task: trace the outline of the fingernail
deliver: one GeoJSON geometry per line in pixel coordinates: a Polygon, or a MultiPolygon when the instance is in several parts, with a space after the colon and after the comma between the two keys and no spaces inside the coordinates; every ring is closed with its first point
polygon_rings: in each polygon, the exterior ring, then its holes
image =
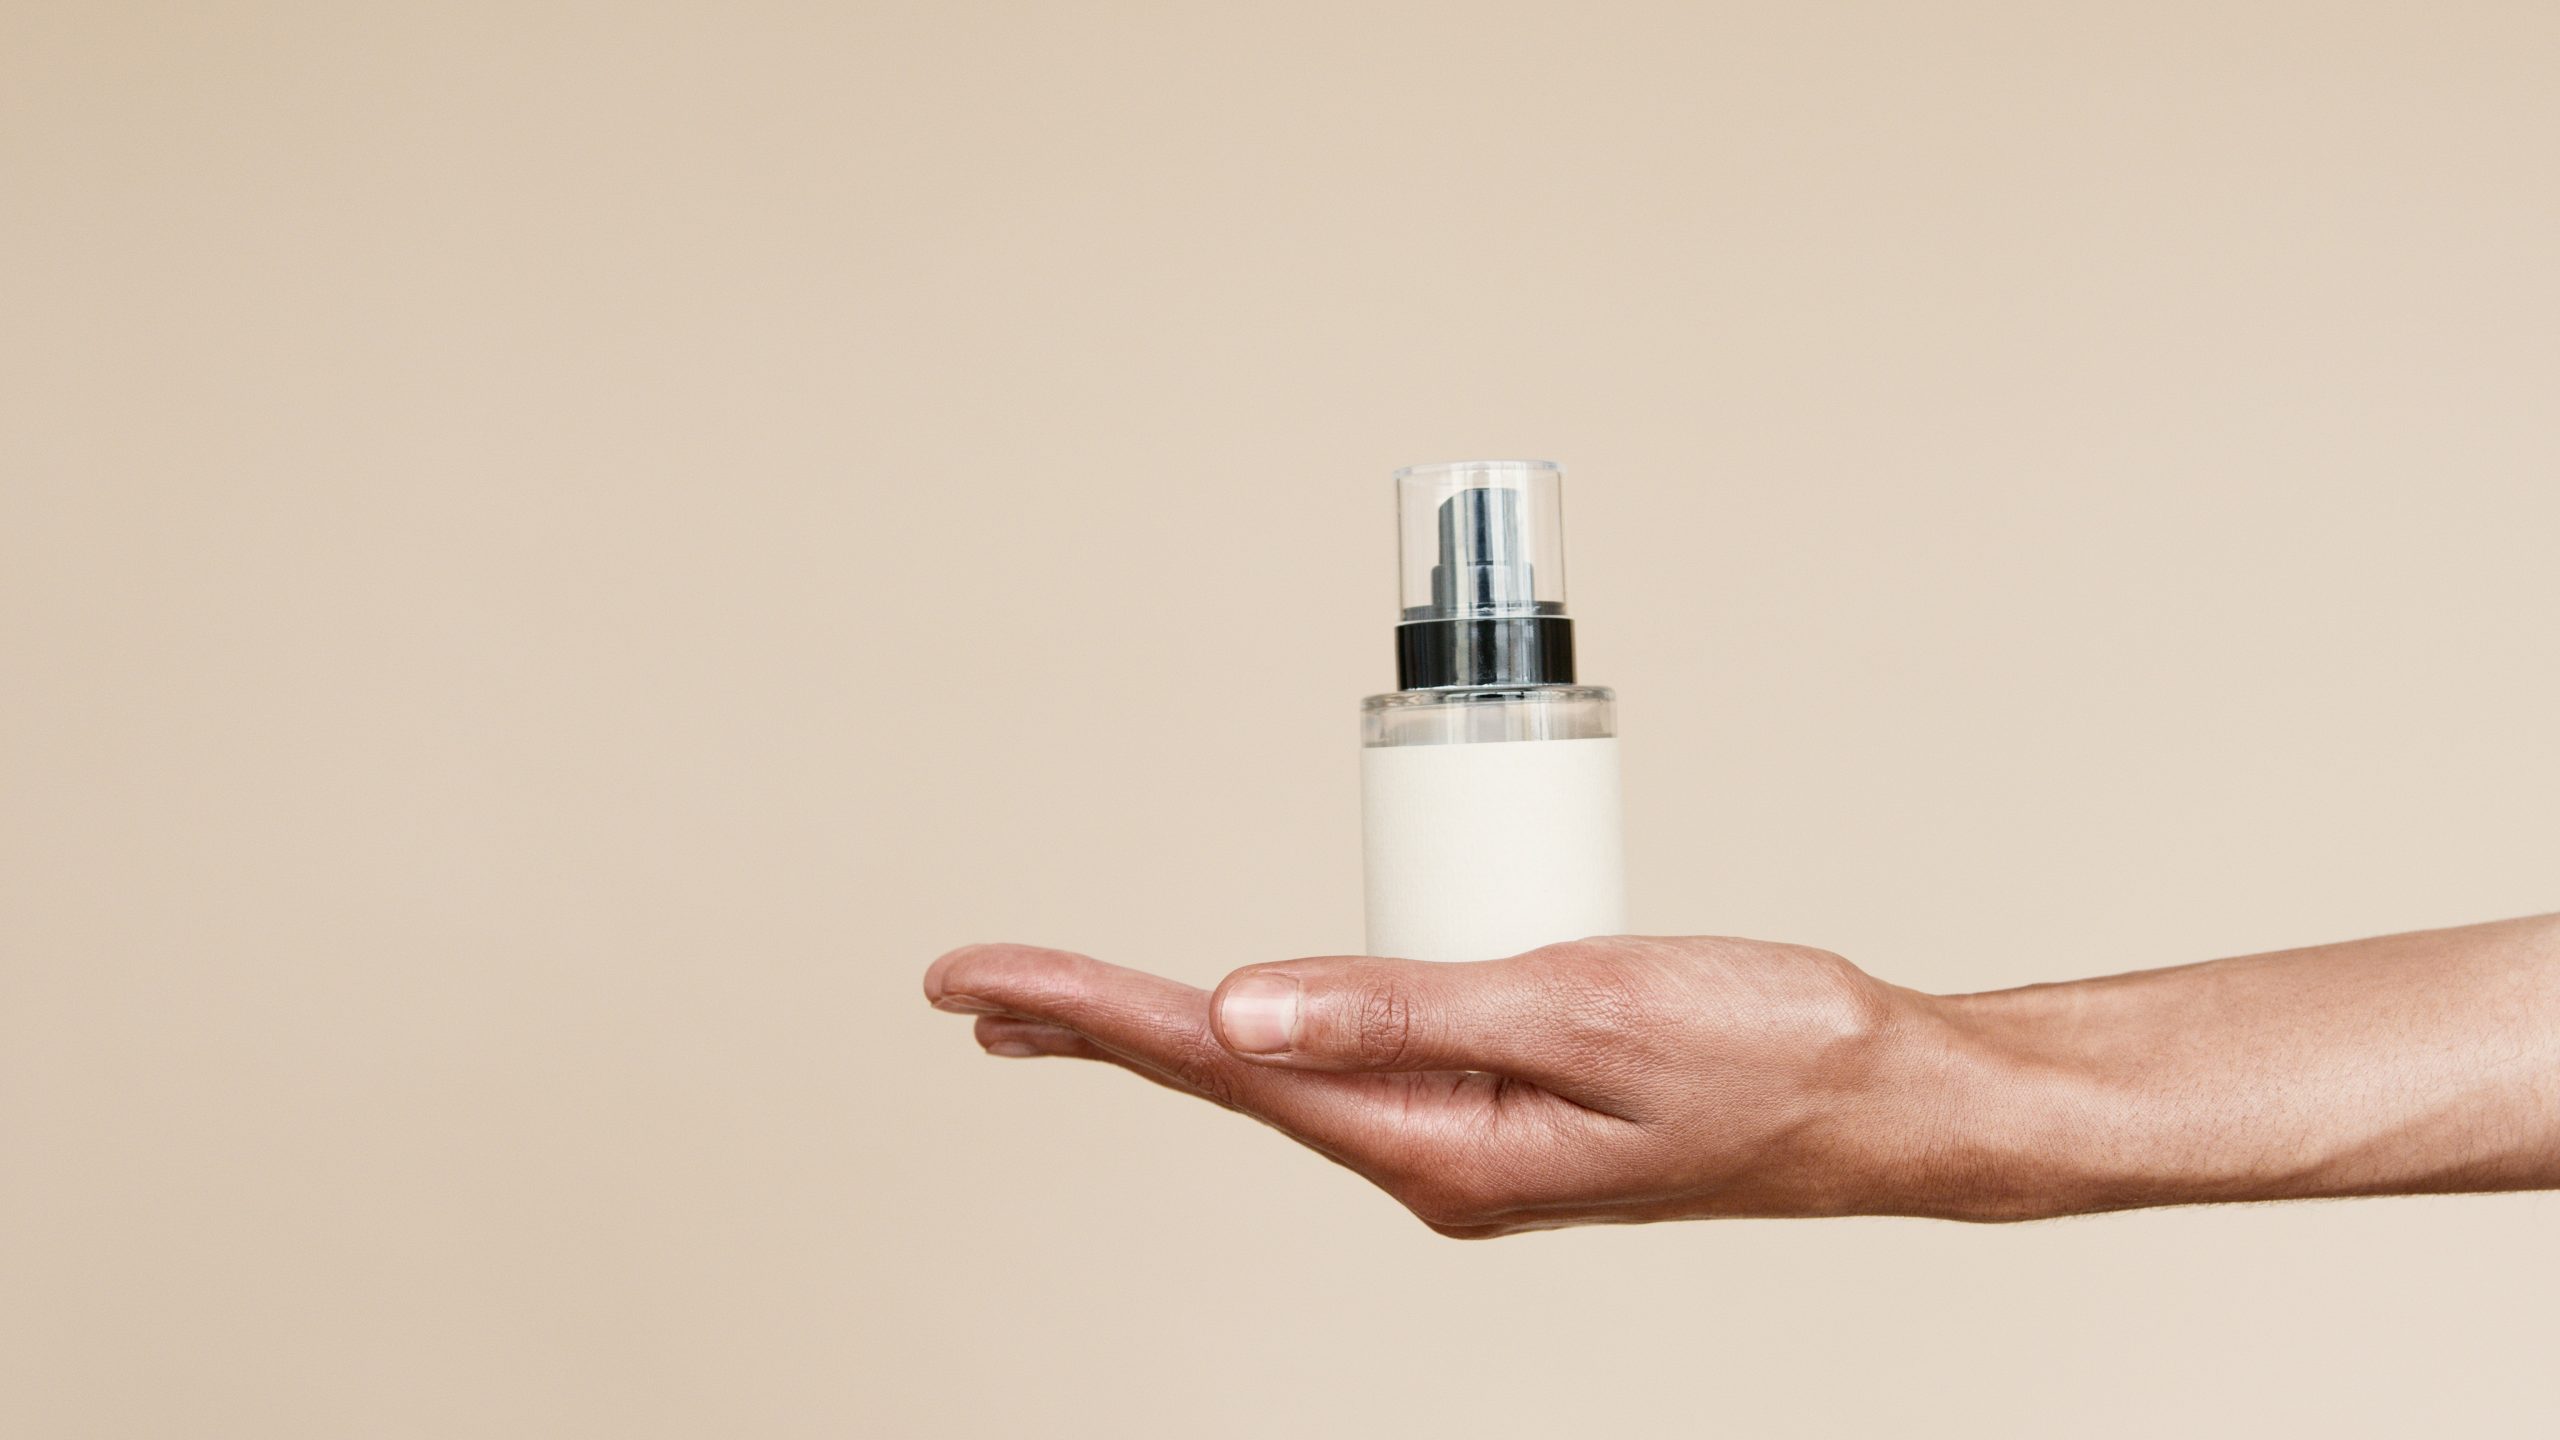
{"type": "Polygon", "coordinates": [[[1027,1058],[1040,1056],[1043,1052],[1031,1044],[1017,1040],[1000,1040],[989,1043],[985,1048],[987,1054],[1012,1058],[1027,1058]]]}
{"type": "Polygon", "coordinates": [[[1001,1007],[972,997],[961,995],[946,995],[933,1002],[935,1008],[946,1012],[970,1014],[1003,1014],[1001,1007]]]}
{"type": "Polygon", "coordinates": [[[1265,1054],[1286,1051],[1293,1043],[1298,1023],[1300,987],[1294,977],[1278,974],[1256,974],[1230,984],[1221,999],[1219,1013],[1222,1036],[1231,1047],[1244,1053],[1265,1054]]]}

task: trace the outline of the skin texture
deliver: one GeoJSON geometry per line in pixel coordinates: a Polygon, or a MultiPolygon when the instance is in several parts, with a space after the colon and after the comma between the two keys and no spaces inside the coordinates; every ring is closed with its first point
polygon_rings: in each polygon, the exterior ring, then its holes
{"type": "Polygon", "coordinates": [[[2188,1202],[2560,1187],[2560,916],[2546,916],[1977,995],[1934,996],[1885,984],[1825,950],[1728,938],[1599,937],[1467,965],[1329,956],[1247,966],[1211,992],[1067,952],[1017,945],[971,945],[936,960],[923,983],[935,1007],[976,1016],[976,1039],[990,1055],[1097,1060],[1260,1119],[1372,1181],[1439,1233],[1470,1239],[1582,1223],[1741,1216],[1908,1215],[1995,1221],[2188,1202]]]}

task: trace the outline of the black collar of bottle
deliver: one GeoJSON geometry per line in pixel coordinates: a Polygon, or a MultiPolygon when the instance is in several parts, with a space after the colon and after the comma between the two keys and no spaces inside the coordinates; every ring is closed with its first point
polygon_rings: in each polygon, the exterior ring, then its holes
{"type": "Polygon", "coordinates": [[[1569,685],[1576,681],[1571,621],[1562,615],[1515,615],[1509,616],[1405,621],[1397,629],[1398,688],[1407,690],[1460,687],[1569,685]]]}

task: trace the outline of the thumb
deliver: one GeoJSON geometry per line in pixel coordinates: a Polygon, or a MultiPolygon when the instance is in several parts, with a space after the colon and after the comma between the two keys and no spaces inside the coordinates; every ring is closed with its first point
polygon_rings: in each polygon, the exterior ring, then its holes
{"type": "Polygon", "coordinates": [[[1339,1071],[1426,1071],[1479,1070],[1513,1074],[1561,1089],[1574,1047],[1567,1025],[1556,1025],[1555,990],[1542,983],[1541,969],[1531,957],[1481,962],[1439,963],[1370,957],[1322,957],[1246,967],[1225,978],[1212,997],[1212,1027],[1219,1044],[1240,1058],[1263,1064],[1339,1071]]]}

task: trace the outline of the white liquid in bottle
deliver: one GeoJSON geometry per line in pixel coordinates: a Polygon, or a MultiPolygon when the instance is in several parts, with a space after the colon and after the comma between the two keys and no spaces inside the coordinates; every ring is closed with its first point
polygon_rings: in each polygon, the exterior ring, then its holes
{"type": "Polygon", "coordinates": [[[1621,809],[1613,693],[1574,683],[1571,624],[1564,611],[1559,468],[1545,462],[1501,461],[1419,467],[1398,472],[1405,598],[1398,633],[1400,690],[1364,702],[1363,805],[1368,950],[1375,954],[1427,960],[1481,960],[1625,928],[1621,809]]]}

